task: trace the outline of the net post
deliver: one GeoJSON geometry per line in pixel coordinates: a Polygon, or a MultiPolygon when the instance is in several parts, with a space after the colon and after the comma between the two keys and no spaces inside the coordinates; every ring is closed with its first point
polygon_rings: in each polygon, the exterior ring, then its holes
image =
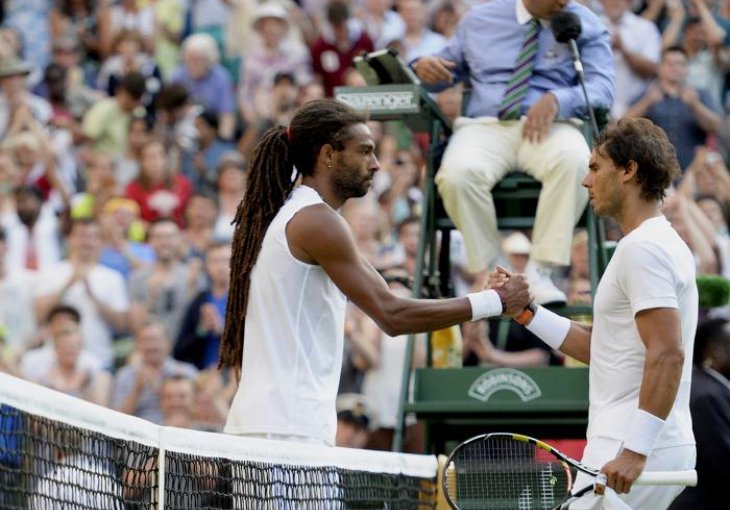
{"type": "Polygon", "coordinates": [[[158,451],[158,492],[157,496],[158,504],[157,506],[158,510],[164,510],[165,506],[165,483],[166,461],[166,451],[161,440],[158,451]]]}

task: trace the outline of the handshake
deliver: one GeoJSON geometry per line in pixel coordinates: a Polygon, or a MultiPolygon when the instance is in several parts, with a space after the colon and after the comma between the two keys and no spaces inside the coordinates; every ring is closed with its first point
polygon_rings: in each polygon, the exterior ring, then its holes
{"type": "Polygon", "coordinates": [[[484,290],[494,290],[499,295],[502,302],[503,314],[512,318],[516,318],[521,315],[528,308],[532,301],[532,297],[527,280],[524,274],[512,274],[508,270],[501,266],[497,266],[495,270],[491,271],[488,275],[488,279],[484,290]]]}

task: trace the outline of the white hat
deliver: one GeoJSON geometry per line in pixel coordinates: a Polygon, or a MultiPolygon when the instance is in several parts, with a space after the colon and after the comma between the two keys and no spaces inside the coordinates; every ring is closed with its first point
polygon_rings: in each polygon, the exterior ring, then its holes
{"type": "Polygon", "coordinates": [[[512,233],[503,240],[502,245],[503,252],[507,255],[521,255],[519,254],[529,255],[531,250],[531,243],[527,236],[521,232],[517,231],[512,233]]]}
{"type": "Polygon", "coordinates": [[[253,24],[256,29],[260,20],[267,18],[272,18],[287,21],[287,10],[279,3],[275,1],[267,1],[257,6],[254,12],[253,24]]]}

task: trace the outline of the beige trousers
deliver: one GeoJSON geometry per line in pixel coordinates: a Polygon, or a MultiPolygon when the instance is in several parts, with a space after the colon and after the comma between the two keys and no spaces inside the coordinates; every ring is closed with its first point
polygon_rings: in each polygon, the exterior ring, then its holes
{"type": "Polygon", "coordinates": [[[476,272],[491,267],[500,253],[500,240],[491,190],[509,171],[522,170],[542,182],[532,239],[532,260],[553,265],[568,265],[574,226],[584,211],[587,201],[587,193],[580,183],[587,172],[590,150],[580,129],[573,124],[565,122],[554,122],[546,139],[536,145],[522,139],[523,120],[500,122],[493,118],[472,118],[461,117],[455,121],[453,134],[436,177],[436,182],[447,213],[463,235],[466,248],[468,270],[476,272]]]}

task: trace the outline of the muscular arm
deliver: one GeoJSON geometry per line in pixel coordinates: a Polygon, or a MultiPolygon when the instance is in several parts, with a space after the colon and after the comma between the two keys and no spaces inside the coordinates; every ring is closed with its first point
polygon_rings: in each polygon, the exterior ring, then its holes
{"type": "Polygon", "coordinates": [[[684,358],[682,343],[679,313],[677,309],[663,308],[640,311],[635,318],[641,339],[646,348],[646,353],[642,380],[639,397],[639,408],[662,419],[666,418],[674,404],[681,377],[684,358]]]}
{"type": "Polygon", "coordinates": [[[590,356],[591,331],[585,326],[571,320],[571,325],[567,335],[559,350],[565,354],[585,364],[589,364],[590,356]]]}
{"type": "MultiPolygon", "coordinates": [[[[641,340],[646,349],[642,380],[639,395],[639,409],[662,420],[667,418],[675,401],[681,377],[684,360],[682,347],[680,317],[677,309],[669,308],[656,308],[637,312],[635,319],[641,340]]],[[[628,492],[634,482],[646,465],[646,455],[625,447],[617,456],[602,467],[600,471],[607,475],[608,486],[614,488],[619,494],[628,492]]]]}
{"type": "MultiPolygon", "coordinates": [[[[287,225],[287,236],[290,248],[295,257],[306,263],[320,265],[342,292],[357,306],[369,316],[390,336],[434,330],[469,321],[472,317],[471,305],[467,298],[442,299],[434,300],[402,298],[392,294],[385,281],[363,255],[358,251],[348,226],[338,214],[327,205],[316,205],[301,210],[287,225]]],[[[519,292],[509,296],[508,309],[515,299],[530,298],[525,288],[524,297],[519,292]]]]}

